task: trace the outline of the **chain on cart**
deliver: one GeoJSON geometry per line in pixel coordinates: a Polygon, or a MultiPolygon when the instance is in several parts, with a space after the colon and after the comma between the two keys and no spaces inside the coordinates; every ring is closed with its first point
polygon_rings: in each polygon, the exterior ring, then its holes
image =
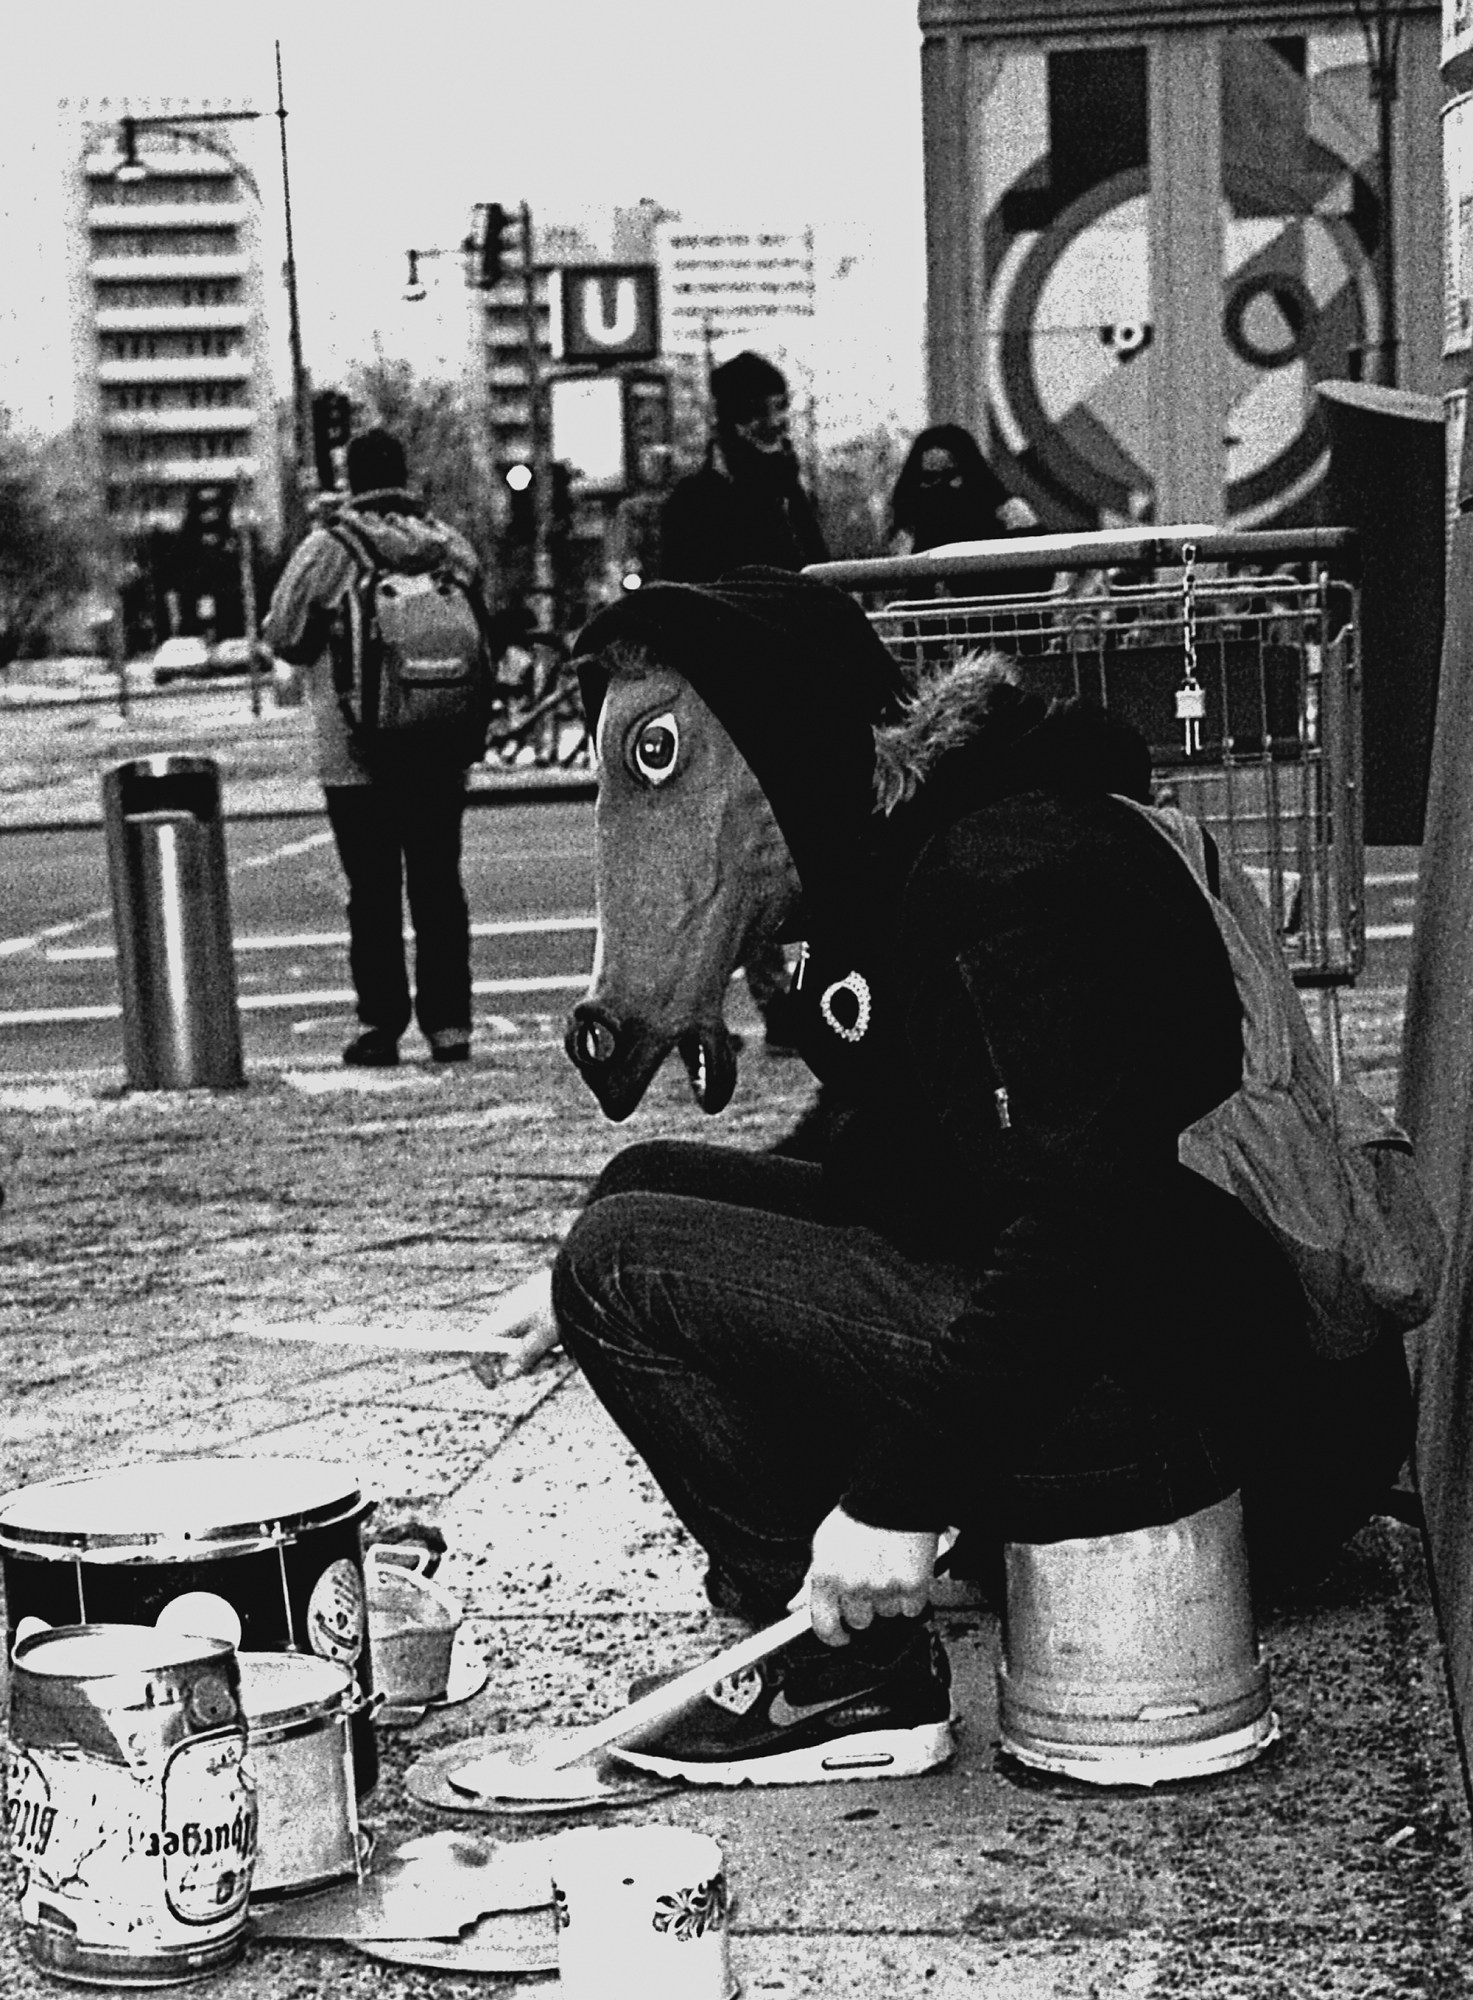
{"type": "MultiPolygon", "coordinates": [[[[1039,537],[1019,546],[1013,561],[1057,560],[1053,591],[1028,595],[911,595],[875,604],[887,582],[911,586],[924,577],[925,557],[825,566],[809,572],[870,595],[872,624],[914,682],[968,654],[995,649],[1013,659],[1023,686],[1046,697],[1082,696],[1137,727],[1151,747],[1157,798],[1195,814],[1222,848],[1245,868],[1269,907],[1296,982],[1320,994],[1323,1032],[1336,1070],[1341,1060],[1337,990],[1354,982],[1363,964],[1364,925],[1357,594],[1351,584],[1332,579],[1317,559],[1322,545],[1348,545],[1344,531],[1305,531],[1301,536],[1158,529],[1145,538],[1147,561],[1121,562],[1134,544],[1122,536],[1039,537]],[[1260,573],[1225,574],[1226,558],[1260,573]]],[[[950,553],[944,588],[977,591],[989,578],[959,573],[960,549],[950,553]]]]}

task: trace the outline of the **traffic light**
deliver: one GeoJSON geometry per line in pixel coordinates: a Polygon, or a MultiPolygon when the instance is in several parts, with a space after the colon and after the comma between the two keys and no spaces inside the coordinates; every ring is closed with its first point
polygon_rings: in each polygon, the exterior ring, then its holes
{"type": "Polygon", "coordinates": [[[672,469],[673,412],[671,383],[668,374],[624,374],[622,378],[625,486],[632,491],[658,489],[668,485],[672,469]]]}
{"type": "Polygon", "coordinates": [[[333,490],[337,485],[337,473],[333,453],[348,442],[352,428],[352,405],[348,396],[339,390],[322,391],[314,396],[312,406],[314,452],[319,486],[325,490],[333,490]]]}
{"type": "Polygon", "coordinates": [[[508,242],[520,223],[517,215],[500,204],[482,204],[483,224],[478,283],[481,290],[493,290],[502,282],[505,272],[508,242]]]}
{"type": "Polygon", "coordinates": [[[507,528],[508,538],[515,542],[533,543],[536,533],[536,489],[534,472],[530,465],[519,462],[506,467],[503,475],[511,496],[507,528]]]}
{"type": "Polygon", "coordinates": [[[197,553],[220,556],[231,548],[234,489],[228,482],[190,488],[186,499],[182,536],[187,546],[197,553]]]}

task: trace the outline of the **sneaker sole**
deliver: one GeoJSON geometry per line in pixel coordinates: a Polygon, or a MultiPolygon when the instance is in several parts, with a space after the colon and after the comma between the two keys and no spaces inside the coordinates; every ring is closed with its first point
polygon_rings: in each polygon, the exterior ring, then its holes
{"type": "Polygon", "coordinates": [[[881,1778],[901,1778],[921,1775],[948,1762],[956,1747],[949,1722],[942,1722],[908,1729],[865,1731],[799,1750],[727,1762],[690,1762],[620,1747],[610,1750],[610,1756],[653,1774],[699,1784],[730,1787],[829,1783],[881,1778]]]}

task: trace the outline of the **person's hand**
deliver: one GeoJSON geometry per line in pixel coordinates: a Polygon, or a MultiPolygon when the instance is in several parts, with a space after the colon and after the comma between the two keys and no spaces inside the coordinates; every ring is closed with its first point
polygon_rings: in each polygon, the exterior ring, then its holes
{"type": "Polygon", "coordinates": [[[926,1610],[939,1537],[932,1531],[900,1531],[869,1526],[836,1507],[816,1530],[805,1587],[814,1632],[826,1645],[839,1646],[848,1643],[849,1632],[866,1629],[877,1615],[918,1617],[926,1610]]]}
{"type": "Polygon", "coordinates": [[[1022,534],[1037,530],[1040,519],[1026,499],[1014,494],[1004,501],[996,512],[1006,532],[1010,534],[1022,534]]]}
{"type": "Polygon", "coordinates": [[[474,1368],[480,1378],[492,1385],[507,1378],[529,1373],[547,1353],[560,1344],[551,1298],[551,1267],[534,1274],[496,1299],[473,1336],[472,1351],[480,1357],[474,1368]]]}

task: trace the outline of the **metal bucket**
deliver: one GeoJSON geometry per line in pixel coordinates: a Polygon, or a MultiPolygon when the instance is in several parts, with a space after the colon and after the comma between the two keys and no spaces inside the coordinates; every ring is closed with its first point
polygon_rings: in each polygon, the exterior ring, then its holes
{"type": "Polygon", "coordinates": [[[1001,1749],[1028,1766],[1100,1784],[1150,1784],[1234,1768],[1257,1757],[1279,1732],[1252,1614],[1240,1495],[1173,1522],[1122,1534],[1006,1547],[1007,1605],[998,1671],[1001,1749]]]}
{"type": "Polygon", "coordinates": [[[411,1706],[441,1701],[447,1693],[456,1636],[465,1620],[460,1605],[430,1580],[426,1560],[433,1561],[429,1551],[401,1545],[370,1546],[365,1559],[369,1633],[375,1683],[387,1704],[411,1706]]]}
{"type": "Polygon", "coordinates": [[[33,1960],[49,1971],[86,1984],[129,1986],[170,1985],[201,1977],[234,1960],[243,1949],[256,1838],[256,1804],[235,1653],[226,1642],[125,1625],[93,1624],[42,1631],[17,1645],[12,1662],[7,1817],[23,1933],[33,1960]]]}
{"type": "Polygon", "coordinates": [[[350,1723],[359,1704],[351,1671],[345,1666],[299,1653],[240,1653],[241,1699],[248,1723],[250,1754],[258,1790],[259,1832],[251,1895],[256,1898],[309,1890],[357,1878],[361,1861],[350,1723]]]}

